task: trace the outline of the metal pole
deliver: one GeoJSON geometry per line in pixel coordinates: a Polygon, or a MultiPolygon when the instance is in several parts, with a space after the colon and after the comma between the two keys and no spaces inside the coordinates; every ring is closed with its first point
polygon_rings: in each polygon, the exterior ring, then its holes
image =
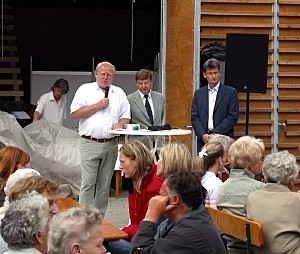
{"type": "Polygon", "coordinates": [[[278,85],[279,81],[278,74],[279,67],[278,66],[278,58],[279,60],[278,52],[279,44],[278,39],[279,31],[278,27],[279,21],[278,12],[279,14],[279,0],[275,0],[273,6],[273,14],[274,12],[273,21],[273,35],[274,39],[272,43],[273,43],[273,47],[274,51],[272,55],[273,59],[273,64],[272,68],[273,72],[273,86],[272,90],[273,100],[272,104],[273,108],[272,119],[273,117],[273,124],[272,128],[273,134],[272,140],[273,144],[272,152],[277,152],[278,150],[278,146],[277,148],[279,137],[279,121],[278,106],[279,108],[278,101],[278,85]]]}
{"type": "MultiPolygon", "coordinates": [[[[200,31],[201,21],[201,0],[195,0],[194,3],[194,58],[193,71],[194,75],[193,80],[193,92],[200,88],[200,45],[201,35],[200,31]]],[[[192,140],[192,152],[193,156],[197,156],[197,138],[194,132],[193,131],[192,140]]]]}
{"type": "Polygon", "coordinates": [[[247,223],[246,225],[245,223],[246,235],[247,250],[247,254],[252,254],[251,238],[250,229],[250,225],[247,223]]]}

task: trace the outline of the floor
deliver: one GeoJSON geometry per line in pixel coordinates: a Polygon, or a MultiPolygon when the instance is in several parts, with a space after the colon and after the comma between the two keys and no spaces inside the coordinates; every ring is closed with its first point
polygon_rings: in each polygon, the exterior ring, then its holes
{"type": "Polygon", "coordinates": [[[128,201],[127,194],[128,196],[128,191],[124,190],[120,193],[119,194],[118,198],[115,197],[115,190],[111,189],[108,206],[106,213],[105,218],[106,219],[115,225],[120,228],[127,226],[129,221],[128,201]]]}

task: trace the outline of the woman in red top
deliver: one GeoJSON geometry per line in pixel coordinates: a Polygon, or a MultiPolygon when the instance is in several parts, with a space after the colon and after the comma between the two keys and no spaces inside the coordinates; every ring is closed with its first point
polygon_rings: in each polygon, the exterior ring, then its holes
{"type": "MultiPolygon", "coordinates": [[[[157,175],[157,170],[156,166],[153,162],[153,158],[148,148],[142,143],[136,140],[131,141],[126,143],[121,147],[119,156],[120,160],[120,167],[125,177],[132,180],[132,186],[129,190],[128,197],[129,206],[130,224],[122,230],[128,234],[130,240],[138,230],[140,223],[144,218],[147,211],[149,200],[158,194],[163,181],[162,178],[157,175]]],[[[112,242],[108,244],[108,250],[112,253],[117,254],[130,253],[130,242],[120,240],[116,242],[112,242]]]]}

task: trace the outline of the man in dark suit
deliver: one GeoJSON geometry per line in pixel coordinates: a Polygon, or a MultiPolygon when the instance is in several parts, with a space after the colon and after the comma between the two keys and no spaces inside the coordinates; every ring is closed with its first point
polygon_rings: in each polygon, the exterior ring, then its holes
{"type": "Polygon", "coordinates": [[[226,135],[234,139],[234,127],[238,120],[239,112],[239,108],[237,90],[232,87],[224,85],[220,83],[221,74],[220,69],[220,62],[216,59],[213,58],[206,61],[203,66],[203,76],[207,79],[208,85],[195,91],[192,104],[191,119],[193,128],[197,137],[197,151],[199,152],[204,144],[208,142],[210,138],[210,134],[214,133],[226,135]]]}
{"type": "MultiPolygon", "coordinates": [[[[136,83],[138,90],[133,93],[128,95],[127,98],[130,104],[131,117],[130,124],[140,124],[140,128],[146,128],[153,125],[156,126],[160,126],[165,124],[165,95],[151,90],[153,83],[153,76],[151,71],[146,69],[142,69],[137,72],[135,77],[136,83]]],[[[140,139],[145,145],[149,147],[149,143],[147,137],[142,137],[134,136],[134,139],[140,139]]]]}

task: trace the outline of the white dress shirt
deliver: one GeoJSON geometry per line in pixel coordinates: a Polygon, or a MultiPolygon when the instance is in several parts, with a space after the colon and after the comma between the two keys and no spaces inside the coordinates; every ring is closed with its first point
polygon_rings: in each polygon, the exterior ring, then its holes
{"type": "MultiPolygon", "coordinates": [[[[105,109],[99,110],[90,116],[84,119],[80,119],[79,124],[79,132],[80,136],[84,135],[89,136],[96,138],[109,138],[114,137],[108,133],[108,130],[111,130],[113,124],[118,123],[119,119],[124,118],[130,119],[130,106],[125,93],[122,89],[111,84],[110,86],[108,97],[109,101],[109,107],[105,109]]],[[[97,103],[105,96],[104,92],[101,90],[96,82],[91,83],[87,83],[80,86],[75,94],[75,95],[71,104],[71,114],[77,110],[82,107],[97,103]]]]}
{"type": "Polygon", "coordinates": [[[208,123],[208,129],[211,131],[213,131],[214,127],[213,122],[213,113],[217,96],[218,90],[220,85],[220,81],[215,87],[211,89],[208,85],[209,99],[209,106],[208,123]]]}
{"type": "MultiPolygon", "coordinates": [[[[153,117],[154,120],[155,117],[154,112],[154,108],[152,99],[151,94],[151,89],[150,92],[148,94],[148,99],[151,109],[153,117]]],[[[146,100],[145,95],[138,90],[139,93],[143,101],[143,102],[145,106],[146,100]]]]}

